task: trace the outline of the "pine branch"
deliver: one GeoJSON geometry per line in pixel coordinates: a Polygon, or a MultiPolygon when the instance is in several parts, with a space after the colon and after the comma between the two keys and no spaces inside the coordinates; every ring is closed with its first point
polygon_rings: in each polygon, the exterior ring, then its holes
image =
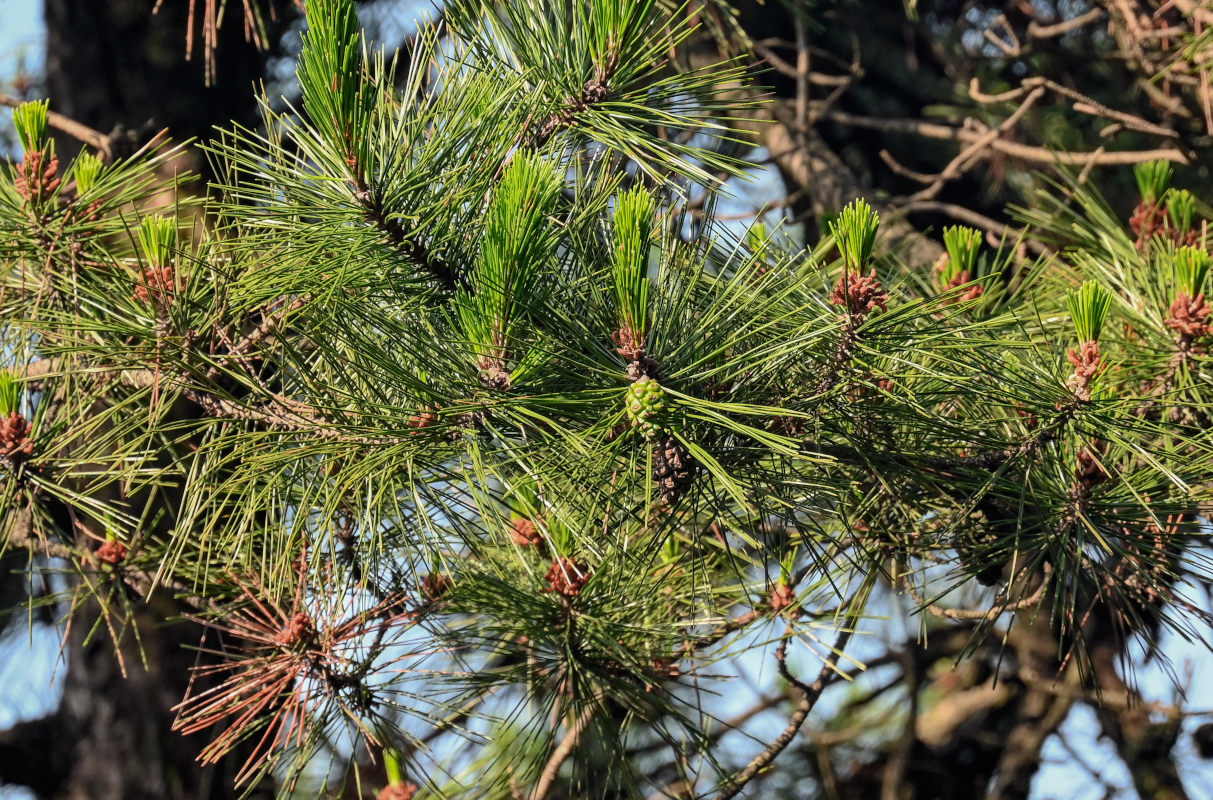
{"type": "Polygon", "coordinates": [[[838,663],[854,632],[853,627],[840,633],[816,680],[809,686],[791,676],[783,662],[787,648],[782,644],[776,660],[780,663],[781,672],[802,690],[802,695],[784,731],[777,736],[768,747],[751,761],[747,766],[724,780],[726,788],[714,796],[713,800],[731,800],[752,780],[772,763],[792,741],[804,723],[816,702],[835,674],[838,663]]]}
{"type": "Polygon", "coordinates": [[[595,705],[589,704],[576,718],[563,739],[553,752],[544,766],[539,779],[534,789],[530,795],[530,800],[545,800],[555,781],[560,768],[577,747],[595,712],[595,705]]]}

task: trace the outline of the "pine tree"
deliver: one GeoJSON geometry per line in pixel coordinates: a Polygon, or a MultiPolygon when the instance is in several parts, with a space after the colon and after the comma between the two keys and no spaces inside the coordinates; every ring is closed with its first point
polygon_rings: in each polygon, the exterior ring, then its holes
{"type": "MultiPolygon", "coordinates": [[[[178,194],[155,171],[175,150],[161,145],[110,163],[89,152],[62,163],[48,134],[47,104],[26,103],[13,114],[24,156],[0,180],[3,338],[12,368],[0,378],[5,547],[29,549],[33,571],[67,571],[65,609],[116,647],[138,632],[132,621],[149,599],[172,596],[208,631],[199,661],[174,723],[210,764],[232,760],[241,787],[274,784],[282,796],[346,782],[379,797],[732,797],[770,774],[824,692],[868,668],[847,650],[887,603],[909,601],[925,643],[959,630],[971,650],[1013,655],[1003,681],[1044,674],[1066,689],[1113,692],[1107,668],[1129,637],[1153,643],[1164,628],[1207,637],[1207,621],[1182,586],[1209,578],[1201,522],[1210,502],[1208,239],[1200,203],[1156,163],[1137,169],[1143,204],[1126,224],[1082,181],[1063,175],[1022,218],[1056,256],[1032,262],[964,227],[944,231],[945,254],[931,270],[879,252],[880,214],[861,198],[845,206],[811,251],[757,225],[742,237],[689,217],[688,198],[742,172],[729,119],[753,111],[735,97],[736,64],[678,72],[667,59],[693,27],[652,0],[453,1],[443,31],[423,29],[406,64],[365,46],[351,0],[311,0],[299,64],[300,108],[278,111],[264,98],[261,128],[230,127],[210,146],[216,200],[178,194]],[[766,658],[797,694],[779,733],[743,764],[719,748],[722,693],[741,659],[766,658]]],[[[995,797],[1025,796],[1039,742],[983,773],[995,797]]],[[[871,727],[893,741],[905,711],[871,727]]]]}

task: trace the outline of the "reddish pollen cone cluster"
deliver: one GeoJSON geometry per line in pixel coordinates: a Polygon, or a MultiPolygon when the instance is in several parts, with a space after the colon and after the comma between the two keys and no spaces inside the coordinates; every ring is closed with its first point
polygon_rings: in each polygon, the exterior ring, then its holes
{"type": "Polygon", "coordinates": [[[316,629],[310,617],[305,612],[296,612],[274,639],[276,644],[285,647],[294,647],[302,643],[308,643],[316,637],[316,629]]]}
{"type": "Polygon", "coordinates": [[[952,291],[974,279],[969,270],[963,270],[947,281],[943,281],[943,275],[947,269],[951,258],[945,253],[940,255],[935,265],[937,285],[941,287],[941,293],[948,295],[947,302],[951,303],[975,300],[984,294],[984,287],[975,284],[962,292],[956,294],[952,291]]]}
{"type": "Polygon", "coordinates": [[[377,800],[411,800],[419,789],[416,784],[409,782],[404,782],[399,784],[390,785],[384,788],[378,795],[377,800]]]}
{"type": "Polygon", "coordinates": [[[644,337],[640,335],[630,327],[626,326],[611,334],[616,346],[616,350],[625,360],[634,361],[644,357],[645,353],[644,337]]]}
{"type": "Polygon", "coordinates": [[[435,411],[426,409],[415,415],[409,418],[407,425],[413,430],[409,433],[415,434],[421,430],[432,426],[438,422],[438,416],[435,411]]]}
{"type": "Polygon", "coordinates": [[[95,552],[96,558],[100,561],[111,565],[115,565],[124,561],[128,553],[128,548],[121,542],[114,540],[106,540],[95,552]]]}
{"type": "Polygon", "coordinates": [[[1213,311],[1210,307],[1203,292],[1193,298],[1181,291],[1171,305],[1169,316],[1165,323],[1186,339],[1193,340],[1208,336],[1213,333],[1213,326],[1211,322],[1213,311]]]}
{"type": "Polygon", "coordinates": [[[34,443],[30,435],[30,425],[22,415],[13,410],[7,417],[0,417],[0,457],[11,462],[21,461],[32,454],[34,443]]]}
{"type": "Polygon", "coordinates": [[[19,175],[14,182],[14,188],[27,202],[41,202],[50,196],[60,185],[60,180],[57,176],[59,165],[57,156],[51,158],[44,168],[42,162],[45,155],[41,152],[33,152],[28,154],[19,167],[19,175]]]}
{"type": "Polygon", "coordinates": [[[444,596],[450,587],[450,584],[446,577],[439,573],[432,573],[423,578],[420,585],[421,592],[424,597],[429,600],[436,600],[444,596]]]}
{"type": "Polygon", "coordinates": [[[780,581],[772,590],[769,596],[768,601],[771,608],[774,613],[781,613],[782,611],[791,607],[795,604],[795,592],[786,582],[780,581]]]}
{"type": "Polygon", "coordinates": [[[1139,250],[1144,250],[1155,235],[1164,234],[1177,244],[1197,245],[1200,237],[1195,229],[1184,232],[1178,229],[1173,222],[1166,206],[1162,203],[1151,204],[1142,201],[1134,210],[1128,222],[1131,230],[1136,235],[1136,245],[1139,250]]]}
{"type": "Polygon", "coordinates": [[[1068,384],[1077,399],[1083,402],[1088,402],[1091,398],[1090,385],[1094,379],[1102,370],[1103,366],[1097,341],[1089,341],[1081,343],[1079,350],[1070,349],[1067,354],[1068,359],[1075,369],[1074,373],[1068,384]]]}
{"type": "Polygon", "coordinates": [[[512,521],[510,535],[512,541],[521,547],[539,546],[544,543],[543,535],[536,523],[530,519],[520,518],[512,521]]]}
{"type": "Polygon", "coordinates": [[[173,298],[184,286],[184,279],[179,281],[175,279],[173,267],[166,266],[144,270],[141,281],[137,286],[134,293],[134,297],[143,302],[153,301],[159,305],[167,305],[171,303],[173,298]]]}
{"type": "Polygon", "coordinates": [[[566,597],[577,596],[589,580],[591,575],[589,568],[586,564],[566,557],[556,557],[545,577],[549,583],[549,588],[543,591],[559,594],[566,597]]]}
{"type": "Polygon", "coordinates": [[[862,275],[857,272],[850,273],[839,279],[829,299],[832,304],[845,307],[852,317],[861,320],[878,307],[882,312],[887,310],[888,297],[876,275],[875,268],[867,275],[862,275]]]}
{"type": "MultiPolygon", "coordinates": [[[[978,284],[974,284],[963,292],[958,293],[955,297],[955,301],[967,301],[976,300],[984,294],[984,288],[978,284]]],[[[959,273],[948,282],[947,289],[951,290],[970,282],[972,278],[967,270],[959,273]]]]}

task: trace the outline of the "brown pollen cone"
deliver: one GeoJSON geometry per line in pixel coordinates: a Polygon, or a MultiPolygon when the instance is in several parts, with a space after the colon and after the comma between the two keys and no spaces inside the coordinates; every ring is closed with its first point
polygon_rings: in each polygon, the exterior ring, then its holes
{"type": "Polygon", "coordinates": [[[52,157],[44,169],[42,165],[44,154],[40,152],[33,152],[28,154],[18,168],[20,175],[14,182],[14,189],[27,201],[40,202],[45,199],[59,187],[61,181],[57,176],[59,165],[58,156],[52,157]]]}
{"type": "Polygon", "coordinates": [[[887,310],[888,296],[881,283],[876,277],[875,268],[866,276],[854,271],[840,278],[830,297],[831,304],[845,307],[852,317],[862,320],[875,309],[887,310]]]}
{"type": "Polygon", "coordinates": [[[1069,387],[1079,401],[1088,402],[1091,398],[1090,384],[1103,368],[1103,364],[1099,351],[1098,342],[1094,341],[1082,342],[1078,349],[1070,349],[1067,354],[1067,358],[1076,370],[1068,382],[1069,387]]]}
{"type": "Polygon", "coordinates": [[[122,543],[116,540],[107,540],[95,551],[95,555],[99,561],[112,565],[115,565],[125,560],[128,553],[128,548],[122,543]]]}
{"type": "Polygon", "coordinates": [[[16,411],[12,411],[7,417],[0,417],[0,458],[15,463],[23,460],[32,454],[34,443],[30,435],[30,425],[23,416],[16,411]]]}
{"type": "Polygon", "coordinates": [[[1213,333],[1213,326],[1211,322],[1213,311],[1207,302],[1205,293],[1201,292],[1194,299],[1181,290],[1170,307],[1166,324],[1186,339],[1193,340],[1208,336],[1213,333]]]}
{"type": "Polygon", "coordinates": [[[588,566],[584,563],[567,557],[557,557],[553,562],[545,577],[549,583],[549,588],[543,591],[560,594],[565,597],[573,597],[579,594],[591,577],[591,573],[588,566]]]}
{"type": "Polygon", "coordinates": [[[311,619],[305,612],[297,612],[290,619],[287,624],[278,634],[275,639],[275,643],[284,647],[293,647],[300,644],[309,642],[315,638],[317,632],[311,619]]]}
{"type": "Polygon", "coordinates": [[[523,547],[540,546],[544,545],[544,537],[536,522],[530,519],[518,518],[511,522],[510,538],[516,544],[523,547]]]}
{"type": "Polygon", "coordinates": [[[781,580],[771,591],[768,600],[769,605],[774,613],[781,613],[783,610],[793,606],[795,602],[795,592],[787,583],[781,580]]]}
{"type": "Polygon", "coordinates": [[[167,305],[171,303],[174,297],[184,286],[184,279],[175,280],[174,269],[170,266],[154,267],[144,270],[141,280],[134,292],[134,298],[144,302],[152,301],[160,305],[167,305]]]}

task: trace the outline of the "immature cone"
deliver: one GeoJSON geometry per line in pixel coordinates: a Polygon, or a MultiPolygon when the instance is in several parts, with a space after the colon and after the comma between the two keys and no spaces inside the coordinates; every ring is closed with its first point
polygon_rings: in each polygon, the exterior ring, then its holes
{"type": "Polygon", "coordinates": [[[653,475],[659,489],[661,498],[664,503],[672,503],[682,496],[692,485],[699,465],[684,445],[672,435],[665,435],[653,451],[653,475]]]}
{"type": "Polygon", "coordinates": [[[657,420],[665,410],[664,391],[657,382],[647,377],[643,377],[630,385],[625,401],[625,407],[628,418],[633,427],[637,428],[646,439],[653,440],[661,434],[662,429],[657,420]]]}

